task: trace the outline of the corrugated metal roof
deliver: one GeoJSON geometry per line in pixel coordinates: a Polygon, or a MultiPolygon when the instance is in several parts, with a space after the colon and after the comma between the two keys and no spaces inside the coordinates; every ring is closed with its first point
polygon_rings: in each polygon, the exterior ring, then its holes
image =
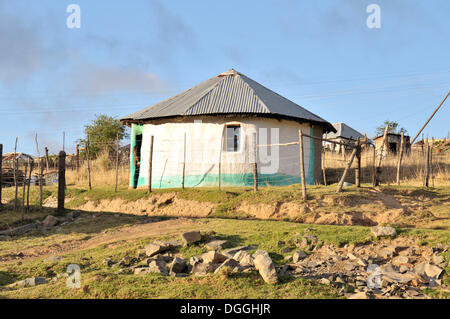
{"type": "Polygon", "coordinates": [[[326,129],[330,131],[334,131],[333,126],[328,122],[291,101],[283,97],[242,74],[232,69],[203,82],[185,91],[170,98],[155,104],[142,110],[121,118],[121,120],[142,120],[178,116],[208,115],[209,114],[254,114],[277,115],[323,123],[326,129]]]}
{"type": "Polygon", "coordinates": [[[357,131],[352,128],[344,123],[335,123],[333,125],[337,132],[335,133],[331,133],[325,134],[325,138],[329,138],[328,139],[341,137],[343,138],[356,140],[359,137],[364,139],[364,135],[357,131]]]}

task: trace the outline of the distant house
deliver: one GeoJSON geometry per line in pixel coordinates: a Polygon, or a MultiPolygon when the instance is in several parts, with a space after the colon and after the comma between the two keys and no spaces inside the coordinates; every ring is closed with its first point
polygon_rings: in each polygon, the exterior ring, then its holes
{"type": "MultiPolygon", "coordinates": [[[[334,127],[329,122],[265,87],[241,73],[231,69],[170,98],[132,114],[121,118],[121,122],[131,128],[130,165],[130,187],[143,187],[149,184],[149,160],[151,135],[154,137],[152,164],[152,187],[159,188],[180,187],[183,180],[185,187],[202,186],[217,186],[220,177],[221,185],[236,186],[249,186],[253,184],[253,159],[248,155],[256,150],[255,133],[265,132],[266,138],[273,131],[279,132],[279,141],[258,141],[262,144],[296,142],[299,138],[299,130],[311,136],[322,137],[324,133],[335,131],[334,127]],[[186,156],[190,157],[186,164],[186,156]]],[[[262,171],[267,165],[261,151],[257,151],[258,183],[262,185],[288,185],[300,182],[299,145],[279,147],[279,165],[271,172],[262,171]]],[[[304,138],[304,159],[307,184],[321,183],[321,160],[322,146],[321,141],[304,138]]]]}
{"type": "Polygon", "coordinates": [[[33,157],[30,155],[23,153],[19,152],[15,153],[14,152],[11,152],[3,154],[2,159],[2,164],[3,168],[12,168],[14,164],[14,159],[17,159],[18,161],[19,166],[22,166],[29,162],[27,161],[33,162],[33,157]]]}
{"type": "MultiPolygon", "coordinates": [[[[383,149],[383,156],[385,156],[387,150],[387,153],[394,154],[398,154],[396,153],[400,150],[401,140],[401,134],[392,133],[388,133],[385,147],[383,149]]],[[[375,145],[378,155],[381,150],[382,145],[383,141],[383,135],[381,135],[373,138],[373,139],[375,141],[375,145]]],[[[404,135],[404,150],[405,154],[409,154],[411,149],[410,138],[408,135],[404,135]]]]}
{"type": "MultiPolygon", "coordinates": [[[[336,130],[336,132],[331,132],[324,134],[324,138],[334,141],[342,143],[348,143],[353,145],[358,138],[362,139],[366,136],[352,128],[344,123],[336,123],[332,125],[336,130]]],[[[324,147],[332,151],[340,153],[345,149],[347,151],[353,148],[349,146],[345,146],[328,142],[324,142],[324,147]]]]}

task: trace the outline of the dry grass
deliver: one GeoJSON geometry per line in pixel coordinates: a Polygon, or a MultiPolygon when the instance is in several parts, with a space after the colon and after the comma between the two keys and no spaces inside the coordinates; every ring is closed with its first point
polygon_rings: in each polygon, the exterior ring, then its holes
{"type": "MultiPolygon", "coordinates": [[[[115,167],[115,163],[109,159],[107,153],[102,154],[90,163],[91,169],[91,181],[92,187],[115,185],[116,172],[115,167]]],[[[66,181],[67,185],[82,186],[88,186],[88,167],[87,162],[84,162],[78,171],[70,169],[66,170],[66,181]]],[[[129,166],[120,166],[118,173],[118,186],[127,186],[129,183],[129,166]]]]}
{"type": "MultiPolygon", "coordinates": [[[[413,149],[409,155],[403,157],[401,175],[401,184],[407,184],[411,186],[422,186],[425,173],[425,154],[419,149],[413,149]]],[[[450,152],[438,152],[438,150],[434,150],[432,155],[433,161],[433,172],[430,176],[430,186],[446,186],[450,185],[450,152]]],[[[350,157],[348,153],[345,159],[341,154],[330,152],[325,152],[325,163],[327,183],[336,183],[342,175],[350,157]]],[[[380,180],[382,184],[392,184],[396,183],[398,156],[390,154],[382,160],[382,170],[380,180]]],[[[371,183],[372,177],[373,155],[373,150],[362,151],[361,162],[362,169],[361,178],[362,183],[371,183]]],[[[347,177],[346,181],[353,183],[355,181],[354,170],[352,169],[347,177]]],[[[356,168],[356,162],[354,160],[352,168],[356,168]]]]}

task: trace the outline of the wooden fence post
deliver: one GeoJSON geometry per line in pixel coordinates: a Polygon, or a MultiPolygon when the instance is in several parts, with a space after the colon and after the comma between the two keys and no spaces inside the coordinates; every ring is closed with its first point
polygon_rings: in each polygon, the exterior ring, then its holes
{"type": "Polygon", "coordinates": [[[224,145],[223,146],[224,136],[224,129],[222,132],[220,147],[219,154],[218,172],[218,186],[219,192],[221,189],[221,168],[222,152],[224,145]]]}
{"type": "Polygon", "coordinates": [[[372,184],[374,188],[376,185],[376,145],[374,145],[372,155],[372,184]]]}
{"type": "MultiPolygon", "coordinates": [[[[387,137],[389,125],[386,125],[383,136],[383,138],[380,149],[380,154],[378,160],[378,162],[375,169],[375,179],[374,186],[378,186],[379,184],[379,180],[381,173],[381,166],[385,145],[387,142],[387,137]]],[[[386,153],[387,155],[387,151],[386,149],[386,153]]]]}
{"type": "Polygon", "coordinates": [[[46,147],[44,148],[45,152],[46,166],[46,170],[48,173],[49,169],[49,161],[48,148],[46,147]]]}
{"type": "Polygon", "coordinates": [[[254,139],[254,154],[253,173],[253,189],[254,191],[258,191],[258,180],[257,161],[257,136],[255,132],[254,139]]]}
{"type": "Polygon", "coordinates": [[[327,185],[326,174],[326,161],[325,159],[326,151],[325,148],[322,154],[322,167],[323,181],[325,186],[327,185]]]}
{"type": "Polygon", "coordinates": [[[27,164],[25,164],[24,176],[23,180],[23,184],[22,201],[22,210],[21,221],[23,224],[24,220],[24,216],[26,207],[25,206],[25,199],[26,191],[27,177],[29,161],[29,158],[27,164]]]}
{"type": "Polygon", "coordinates": [[[28,160],[29,166],[30,167],[28,179],[27,196],[27,211],[29,211],[29,194],[31,181],[32,171],[34,167],[34,161],[32,161],[28,160]]]}
{"type": "Polygon", "coordinates": [[[149,159],[148,183],[148,192],[150,193],[152,190],[152,167],[153,153],[154,137],[155,136],[151,135],[150,140],[149,159]]]}
{"type": "Polygon", "coordinates": [[[424,187],[429,187],[429,179],[430,171],[429,173],[430,163],[430,147],[427,140],[426,150],[425,165],[424,187]]]}
{"type": "Polygon", "coordinates": [[[356,144],[351,154],[350,159],[339,182],[338,187],[336,192],[340,192],[342,189],[344,182],[349,170],[350,170],[353,160],[356,155],[360,142],[359,137],[356,144]]]}
{"type": "Polygon", "coordinates": [[[306,199],[307,197],[306,190],[306,182],[304,165],[304,161],[303,138],[303,134],[301,129],[299,129],[299,146],[300,166],[300,171],[301,179],[302,193],[303,199],[307,200],[306,199]]]}
{"type": "Polygon", "coordinates": [[[116,138],[116,153],[115,170],[115,192],[117,192],[118,181],[118,177],[119,161],[119,136],[117,133],[116,138]]]}
{"type": "Polygon", "coordinates": [[[78,174],[80,166],[79,150],[79,144],[76,144],[76,170],[78,174]]]}
{"type": "Polygon", "coordinates": [[[357,166],[355,170],[355,181],[356,187],[360,187],[361,181],[361,151],[360,138],[358,137],[357,141],[356,150],[356,154],[357,166]]]}
{"type": "Polygon", "coordinates": [[[430,169],[431,183],[431,187],[435,188],[434,187],[434,180],[433,163],[433,153],[434,141],[434,137],[432,137],[432,142],[430,148],[430,169]]]}
{"type": "Polygon", "coordinates": [[[184,191],[185,185],[185,172],[186,156],[186,132],[184,135],[184,156],[182,170],[182,188],[184,191]]]}
{"type": "Polygon", "coordinates": [[[18,187],[17,178],[18,161],[16,160],[17,152],[17,144],[18,138],[17,136],[15,142],[14,155],[13,162],[14,176],[15,194],[14,209],[16,210],[18,207],[18,187]]]}
{"type": "Polygon", "coordinates": [[[88,182],[89,190],[92,190],[91,181],[90,164],[90,158],[89,154],[90,142],[89,133],[87,136],[87,145],[85,145],[85,149],[87,160],[88,178],[88,182]]]}
{"type": "Polygon", "coordinates": [[[401,171],[401,164],[403,156],[404,142],[404,133],[402,130],[401,135],[400,148],[399,153],[397,167],[397,174],[396,179],[397,185],[400,185],[401,171]]]}
{"type": "Polygon", "coordinates": [[[39,202],[39,208],[42,209],[42,197],[43,191],[43,181],[42,175],[43,169],[41,160],[40,155],[38,144],[37,133],[35,135],[35,140],[36,148],[38,155],[38,180],[40,193],[39,202]]]}
{"type": "Polygon", "coordinates": [[[2,190],[3,182],[2,167],[3,149],[3,144],[0,144],[0,211],[2,208],[2,190]]]}
{"type": "Polygon", "coordinates": [[[58,196],[57,203],[58,201],[57,210],[58,212],[62,212],[64,211],[65,189],[65,164],[66,154],[63,150],[59,152],[58,160],[59,164],[58,165],[58,196]]]}

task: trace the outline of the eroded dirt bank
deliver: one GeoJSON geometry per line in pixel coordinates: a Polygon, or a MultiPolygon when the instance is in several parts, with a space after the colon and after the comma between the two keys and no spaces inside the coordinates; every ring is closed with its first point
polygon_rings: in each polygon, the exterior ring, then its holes
{"type": "Polygon", "coordinates": [[[271,202],[263,202],[244,199],[240,201],[235,201],[232,205],[212,202],[191,200],[182,198],[175,193],[169,193],[155,194],[150,197],[143,198],[133,201],[122,199],[106,199],[98,201],[88,201],[76,208],[84,211],[97,212],[112,212],[148,216],[199,217],[218,217],[218,216],[292,221],[310,224],[345,225],[353,225],[372,226],[382,224],[390,224],[405,227],[413,227],[428,224],[440,218],[432,213],[435,206],[448,205],[448,199],[436,199],[425,196],[417,196],[413,194],[391,194],[374,189],[370,189],[359,195],[322,195],[312,196],[305,202],[298,200],[279,200],[271,202]]]}

